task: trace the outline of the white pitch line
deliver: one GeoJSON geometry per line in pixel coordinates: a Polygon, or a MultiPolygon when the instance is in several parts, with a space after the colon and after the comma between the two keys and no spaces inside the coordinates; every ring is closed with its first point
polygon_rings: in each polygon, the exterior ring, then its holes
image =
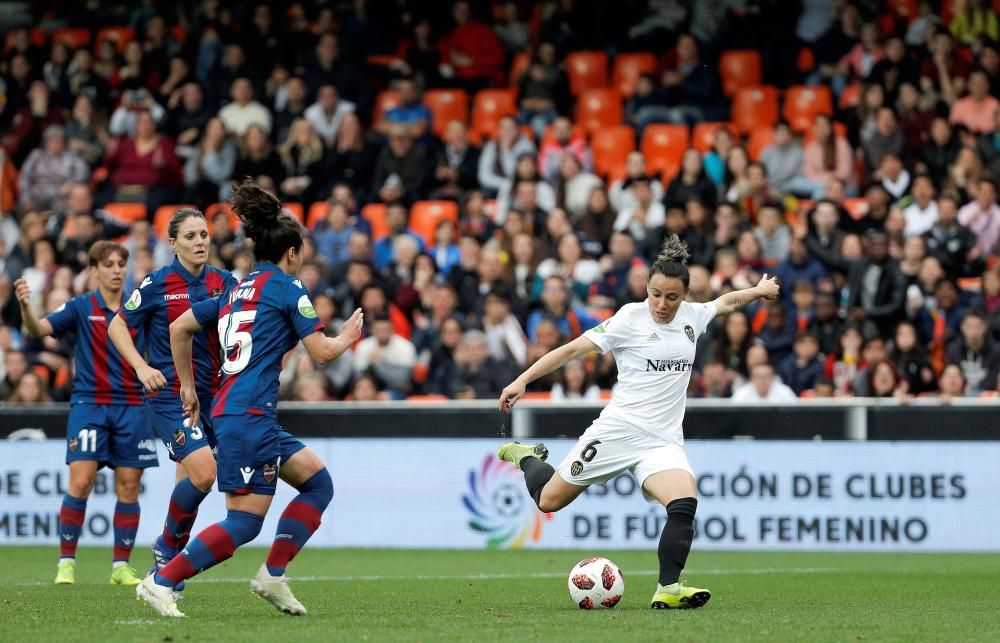
{"type": "MultiPolygon", "coordinates": [[[[523,574],[509,573],[450,575],[367,575],[345,576],[289,576],[290,580],[297,582],[340,582],[363,581],[401,581],[418,580],[422,581],[451,580],[512,580],[530,578],[542,579],[555,578],[563,578],[567,574],[560,572],[536,572],[523,574]]],[[[829,573],[843,571],[839,568],[827,567],[801,567],[799,568],[751,568],[686,570],[684,574],[697,575],[730,575],[807,574],[829,573]]],[[[249,578],[200,578],[193,582],[200,584],[225,584],[249,582],[249,578]]],[[[626,576],[657,576],[659,572],[651,570],[630,571],[626,576]]],[[[16,585],[21,586],[42,586],[52,584],[48,582],[24,582],[16,585]]],[[[80,585],[96,585],[102,583],[76,583],[80,585]]]]}

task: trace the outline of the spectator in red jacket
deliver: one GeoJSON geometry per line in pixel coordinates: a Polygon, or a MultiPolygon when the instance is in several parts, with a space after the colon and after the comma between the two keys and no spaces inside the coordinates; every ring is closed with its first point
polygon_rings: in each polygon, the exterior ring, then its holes
{"type": "Polygon", "coordinates": [[[152,115],[148,112],[141,112],[138,117],[135,136],[114,140],[109,147],[105,163],[109,175],[103,201],[145,202],[150,216],[161,205],[175,201],[178,197],[177,191],[182,181],[182,167],[176,155],[173,141],[158,134],[152,115]]]}
{"type": "Polygon", "coordinates": [[[461,0],[453,6],[453,15],[456,25],[453,31],[441,41],[439,45],[443,64],[450,68],[450,72],[468,91],[475,91],[490,84],[501,85],[503,80],[504,48],[491,27],[472,18],[469,3],[461,0]]]}

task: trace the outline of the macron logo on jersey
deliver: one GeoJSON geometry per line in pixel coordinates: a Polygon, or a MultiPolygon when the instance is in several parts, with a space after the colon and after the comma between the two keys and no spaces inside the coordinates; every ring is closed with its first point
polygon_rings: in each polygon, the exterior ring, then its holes
{"type": "Polygon", "coordinates": [[[187,293],[176,293],[172,294],[168,294],[164,296],[165,301],[180,300],[189,299],[190,295],[187,293]]]}

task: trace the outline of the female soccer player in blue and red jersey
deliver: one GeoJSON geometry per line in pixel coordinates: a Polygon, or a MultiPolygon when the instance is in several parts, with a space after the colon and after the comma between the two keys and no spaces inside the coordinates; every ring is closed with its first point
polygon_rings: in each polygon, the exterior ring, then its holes
{"type": "MultiPolygon", "coordinates": [[[[207,265],[209,254],[209,233],[204,215],[194,208],[181,208],[171,218],[167,229],[169,242],[176,255],[173,262],[147,276],[133,292],[110,326],[109,335],[115,346],[137,374],[145,389],[145,402],[154,431],[165,444],[172,459],[177,462],[177,482],[172,493],[162,534],[153,543],[154,572],[168,562],[186,545],[200,504],[210,491],[216,475],[216,463],[211,449],[215,445],[210,418],[203,415],[186,422],[180,398],[180,380],[175,376],[169,336],[169,324],[198,302],[218,296],[236,285],[236,281],[230,273],[207,265]],[[143,329],[147,339],[147,362],[134,343],[130,332],[132,328],[143,329]]],[[[221,354],[215,327],[194,335],[193,365],[197,389],[206,410],[218,387],[221,354]]]]}
{"type": "MultiPolygon", "coordinates": [[[[113,521],[114,539],[112,584],[137,585],[141,579],[128,563],[138,528],[140,513],[138,498],[141,475],[144,469],[158,465],[155,444],[142,400],[142,387],[133,369],[108,340],[108,327],[121,305],[128,250],[118,244],[108,241],[97,241],[89,250],[90,275],[99,283],[97,290],[73,298],[45,318],[39,319],[29,304],[31,292],[23,278],[14,283],[25,327],[32,337],[76,335],[75,372],[68,425],[67,463],[70,471],[69,485],[59,515],[60,556],[55,584],[75,583],[75,559],[77,544],[84,522],[87,500],[95,484],[97,470],[102,466],[114,467],[117,500],[113,521]]],[[[131,329],[132,340],[138,346],[144,346],[144,332],[140,329],[131,329]]]]}
{"type": "Polygon", "coordinates": [[[171,325],[171,343],[186,414],[198,418],[200,403],[191,366],[191,338],[205,327],[217,325],[224,352],[222,384],[215,397],[211,413],[218,447],[218,488],[227,495],[228,518],[203,530],[168,564],[137,586],[137,594],[162,615],[180,617],[173,591],[177,584],[231,557],[236,548],[253,540],[259,533],[273,497],[279,477],[299,491],[283,512],[267,560],[251,581],[251,589],[285,613],[300,615],[307,612],[290,591],[284,569],[320,525],[321,515],[333,497],[332,479],[318,456],[277,424],[278,378],[283,356],[301,340],[312,359],[323,364],[337,358],[360,337],[362,314],[358,308],[335,339],[326,337],[304,286],[294,277],[302,263],[303,228],[282,212],[280,202],[247,180],[235,191],[233,208],[244,224],[247,237],[253,240],[257,267],[226,295],[196,304],[171,325]]]}

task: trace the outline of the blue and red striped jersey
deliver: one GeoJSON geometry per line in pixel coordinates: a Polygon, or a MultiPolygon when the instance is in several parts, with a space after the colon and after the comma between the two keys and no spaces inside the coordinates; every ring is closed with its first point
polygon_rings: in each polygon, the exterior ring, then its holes
{"type": "Polygon", "coordinates": [[[248,413],[263,415],[275,415],[277,406],[279,385],[278,379],[284,354],[302,339],[325,328],[318,318],[307,292],[299,280],[285,273],[275,264],[267,262],[260,264],[227,294],[192,306],[193,313],[204,329],[216,325],[223,346],[222,383],[213,403],[212,417],[248,413]]]}
{"type": "MultiPolygon", "coordinates": [[[[221,295],[236,285],[236,279],[228,272],[207,265],[199,276],[193,276],[176,257],[172,263],[148,275],[132,293],[119,314],[130,328],[143,328],[147,338],[147,362],[162,373],[168,384],[166,388],[146,395],[152,397],[161,394],[179,395],[180,385],[175,375],[175,369],[170,346],[169,325],[196,303],[221,295]]],[[[221,355],[216,328],[212,326],[195,335],[193,341],[193,366],[197,390],[200,396],[211,398],[218,390],[221,355]]]]}
{"type": "MultiPolygon", "coordinates": [[[[98,290],[80,295],[69,300],[46,318],[52,326],[54,336],[59,337],[71,333],[76,334],[75,361],[75,372],[71,403],[83,402],[101,404],[141,405],[143,387],[139,381],[134,370],[122,357],[110,340],[108,334],[109,325],[117,312],[109,308],[98,290]]],[[[129,328],[133,341],[140,352],[145,348],[145,332],[140,328],[129,328]]]]}

